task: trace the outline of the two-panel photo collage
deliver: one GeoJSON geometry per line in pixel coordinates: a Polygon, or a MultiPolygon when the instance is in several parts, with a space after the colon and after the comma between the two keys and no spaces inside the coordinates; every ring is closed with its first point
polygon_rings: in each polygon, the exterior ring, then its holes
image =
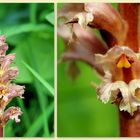
{"type": "Polygon", "coordinates": [[[103,2],[85,2],[77,3],[63,2],[51,3],[47,2],[7,3],[2,2],[0,5],[0,138],[31,138],[55,139],[80,138],[105,138],[140,137],[140,46],[140,3],[136,2],[131,3],[103,2]]]}

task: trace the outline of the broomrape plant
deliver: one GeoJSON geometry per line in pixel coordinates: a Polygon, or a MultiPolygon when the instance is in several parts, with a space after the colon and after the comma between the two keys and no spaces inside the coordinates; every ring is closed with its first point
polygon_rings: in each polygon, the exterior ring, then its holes
{"type": "Polygon", "coordinates": [[[8,48],[7,44],[5,42],[5,38],[4,36],[0,36],[0,135],[2,138],[3,134],[3,128],[6,124],[9,119],[15,120],[16,123],[20,122],[20,119],[18,118],[22,113],[19,107],[13,107],[13,106],[6,109],[6,107],[11,100],[15,97],[18,97],[23,98],[22,96],[24,92],[24,86],[20,86],[13,83],[11,83],[14,78],[18,75],[18,68],[16,67],[10,67],[10,65],[13,61],[15,57],[15,54],[12,54],[6,55],[6,51],[8,48]]]}
{"type": "Polygon", "coordinates": [[[102,82],[97,88],[97,98],[101,100],[103,103],[107,103],[110,101],[118,106],[119,110],[120,120],[120,136],[140,136],[140,97],[140,54],[139,50],[140,44],[140,4],[118,4],[119,11],[114,9],[111,4],[97,3],[86,3],[84,4],[64,4],[58,15],[59,20],[58,29],[58,34],[64,39],[66,48],[62,56],[61,61],[70,61],[72,65],[76,60],[80,60],[85,62],[95,69],[102,78],[102,82]],[[97,28],[101,34],[102,40],[97,37],[92,30],[93,28],[97,28]],[[61,18],[63,20],[66,24],[62,24],[61,18]]]}

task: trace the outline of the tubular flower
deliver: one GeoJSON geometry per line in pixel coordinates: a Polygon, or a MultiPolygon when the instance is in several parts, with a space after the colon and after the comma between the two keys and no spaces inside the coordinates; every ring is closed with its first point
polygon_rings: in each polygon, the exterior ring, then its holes
{"type": "Polygon", "coordinates": [[[114,103],[114,101],[117,102],[121,111],[123,110],[129,112],[132,116],[133,114],[133,112],[136,111],[138,106],[140,106],[140,70],[139,72],[140,66],[140,53],[136,53],[134,52],[129,48],[125,46],[116,46],[112,48],[104,55],[98,54],[95,55],[95,56],[98,63],[102,64],[105,74],[103,82],[101,84],[97,89],[98,93],[98,97],[103,103],[107,103],[109,100],[110,98],[114,103]]]}
{"type": "Polygon", "coordinates": [[[10,119],[17,121],[15,122],[20,122],[20,119],[18,118],[22,113],[19,107],[10,107],[9,109],[5,110],[5,109],[8,104],[14,97],[18,97],[23,98],[22,96],[24,92],[24,88],[26,87],[22,86],[16,85],[10,82],[18,75],[18,68],[14,67],[10,67],[10,65],[13,61],[15,57],[15,54],[12,54],[6,55],[6,51],[8,48],[7,44],[5,42],[5,38],[4,36],[0,36],[0,125],[2,126],[6,124],[6,122],[10,119]]]}

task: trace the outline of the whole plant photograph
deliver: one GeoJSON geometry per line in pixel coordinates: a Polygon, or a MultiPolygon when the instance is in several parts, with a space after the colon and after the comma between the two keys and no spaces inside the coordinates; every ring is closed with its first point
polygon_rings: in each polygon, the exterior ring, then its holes
{"type": "Polygon", "coordinates": [[[58,51],[58,93],[57,101],[58,105],[57,110],[57,123],[58,137],[113,137],[140,137],[140,67],[140,55],[139,51],[140,43],[140,4],[136,3],[66,3],[60,3],[58,6],[58,18],[57,16],[58,23],[57,27],[58,35],[57,45],[58,51]]]}
{"type": "Polygon", "coordinates": [[[0,3],[0,68],[0,137],[54,137],[54,4],[52,3],[0,3]]]}

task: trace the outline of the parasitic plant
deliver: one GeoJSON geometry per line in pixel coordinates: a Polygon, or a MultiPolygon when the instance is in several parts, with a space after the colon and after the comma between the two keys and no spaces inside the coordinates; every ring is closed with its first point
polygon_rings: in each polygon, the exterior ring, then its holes
{"type": "Polygon", "coordinates": [[[12,84],[12,80],[18,75],[18,68],[16,67],[10,67],[10,65],[13,61],[15,57],[15,54],[12,54],[6,55],[6,52],[8,48],[8,46],[5,42],[5,38],[4,36],[0,36],[0,137],[3,137],[3,129],[9,119],[15,120],[16,123],[20,122],[20,119],[18,118],[22,113],[19,107],[13,107],[6,108],[6,107],[9,103],[14,97],[18,97],[23,98],[22,96],[24,92],[24,86],[17,85],[13,83],[12,84]]]}
{"type": "Polygon", "coordinates": [[[122,4],[124,3],[118,4],[119,11],[114,9],[111,4],[99,3],[88,3],[82,4],[64,4],[62,9],[58,13],[59,24],[58,25],[58,35],[64,39],[65,43],[65,51],[62,56],[61,61],[70,61],[72,65],[73,69],[77,66],[74,65],[76,60],[80,60],[85,62],[95,69],[102,78],[102,82],[97,88],[97,96],[104,104],[110,101],[115,104],[116,104],[119,110],[120,122],[120,136],[140,136],[140,50],[140,4],[122,4]],[[97,28],[101,34],[102,40],[97,37],[92,30],[93,28],[97,28]],[[66,23],[62,25],[61,19],[66,23]]]}

